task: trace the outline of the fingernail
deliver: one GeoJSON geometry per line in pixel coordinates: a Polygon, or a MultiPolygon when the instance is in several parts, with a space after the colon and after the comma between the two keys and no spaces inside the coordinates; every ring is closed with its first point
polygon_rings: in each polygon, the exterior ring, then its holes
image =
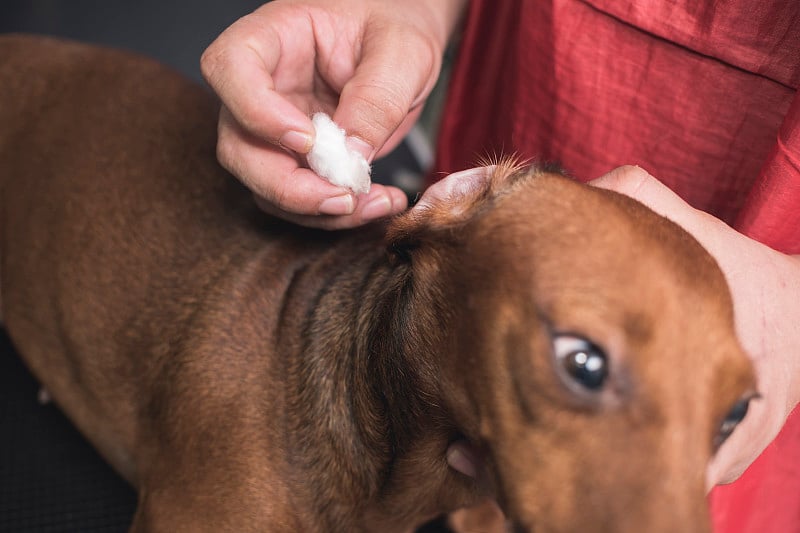
{"type": "Polygon", "coordinates": [[[287,131],[279,140],[279,144],[283,147],[298,153],[305,154],[309,152],[313,143],[311,135],[296,131],[287,131]]]}
{"type": "Polygon", "coordinates": [[[357,137],[350,136],[346,138],[346,143],[349,149],[357,152],[363,156],[367,161],[367,162],[371,162],[374,155],[374,148],[369,144],[365,141],[357,137]]]}
{"type": "Polygon", "coordinates": [[[391,211],[391,201],[387,195],[381,195],[371,200],[362,210],[362,219],[376,219],[388,215],[391,211]]]}
{"type": "Polygon", "coordinates": [[[319,205],[319,213],[326,215],[348,215],[353,213],[354,207],[353,197],[348,194],[346,195],[332,197],[325,200],[319,205]]]}

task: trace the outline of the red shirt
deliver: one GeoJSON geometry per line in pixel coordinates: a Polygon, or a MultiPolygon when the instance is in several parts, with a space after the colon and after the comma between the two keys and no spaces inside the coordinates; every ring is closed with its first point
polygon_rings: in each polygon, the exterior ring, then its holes
{"type": "MultiPolygon", "coordinates": [[[[800,4],[797,0],[504,0],[500,1],[472,0],[439,134],[436,171],[451,172],[473,166],[480,156],[513,153],[538,161],[558,161],[580,180],[589,180],[623,164],[639,164],[694,206],[716,215],[747,235],[786,253],[800,253],[800,4]]],[[[800,412],[797,408],[776,440],[735,484],[715,489],[711,497],[716,532],[800,533],[800,412]]]]}

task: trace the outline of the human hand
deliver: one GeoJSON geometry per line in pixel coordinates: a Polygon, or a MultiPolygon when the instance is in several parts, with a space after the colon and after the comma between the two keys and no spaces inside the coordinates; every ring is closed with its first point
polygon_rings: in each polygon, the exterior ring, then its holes
{"type": "Polygon", "coordinates": [[[367,195],[355,196],[351,191],[328,183],[300,164],[313,143],[314,131],[308,115],[319,110],[327,113],[349,134],[348,143],[369,160],[393,148],[410,129],[439,74],[443,49],[465,0],[407,0],[401,3],[371,0],[278,0],[265,5],[231,25],[206,50],[200,62],[204,77],[222,100],[217,153],[221,164],[253,191],[262,210],[300,224],[331,229],[356,226],[366,221],[402,211],[406,206],[406,196],[398,189],[375,184],[367,195]]]}
{"type": "Polygon", "coordinates": [[[658,213],[674,221],[695,237],[716,259],[726,278],[733,297],[737,334],[746,352],[751,356],[757,376],[757,386],[762,398],[751,401],[746,417],[720,448],[708,466],[706,474],[708,491],[716,484],[732,482],[742,474],[779,432],[789,414],[800,400],[800,356],[797,352],[800,338],[800,257],[782,254],[739,233],[715,217],[691,207],[674,193],[639,167],[627,166],[618,168],[590,183],[596,186],[616,191],[640,201],[658,213]]]}

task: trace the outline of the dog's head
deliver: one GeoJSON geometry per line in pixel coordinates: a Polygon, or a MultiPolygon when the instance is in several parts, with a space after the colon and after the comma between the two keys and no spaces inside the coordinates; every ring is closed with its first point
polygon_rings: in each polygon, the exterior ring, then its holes
{"type": "Polygon", "coordinates": [[[400,258],[411,262],[416,289],[448,304],[436,312],[444,330],[440,343],[441,389],[465,437],[484,458],[478,481],[489,487],[519,531],[667,532],[709,530],[704,477],[708,460],[743,415],[755,388],[751,365],[735,337],[731,301],[724,278],[712,257],[681,228],[627,197],[583,185],[555,173],[505,162],[451,176],[431,188],[414,208],[390,226],[389,242],[400,258]]]}

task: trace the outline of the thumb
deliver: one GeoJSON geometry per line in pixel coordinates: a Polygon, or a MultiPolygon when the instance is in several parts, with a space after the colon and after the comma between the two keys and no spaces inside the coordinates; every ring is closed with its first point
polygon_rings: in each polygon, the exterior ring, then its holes
{"type": "Polygon", "coordinates": [[[639,166],[628,165],[617,168],[600,177],[588,182],[592,186],[610,190],[635,199],[659,214],[673,221],[691,233],[702,221],[697,218],[707,218],[705,214],[691,207],[673,191],[639,166]]]}
{"type": "Polygon", "coordinates": [[[365,35],[360,61],[351,79],[346,83],[341,92],[338,106],[332,118],[349,134],[351,146],[371,160],[390,138],[399,140],[410,128],[417,109],[431,91],[439,72],[441,61],[441,52],[432,40],[418,32],[402,28],[381,27],[378,32],[365,35]]]}

